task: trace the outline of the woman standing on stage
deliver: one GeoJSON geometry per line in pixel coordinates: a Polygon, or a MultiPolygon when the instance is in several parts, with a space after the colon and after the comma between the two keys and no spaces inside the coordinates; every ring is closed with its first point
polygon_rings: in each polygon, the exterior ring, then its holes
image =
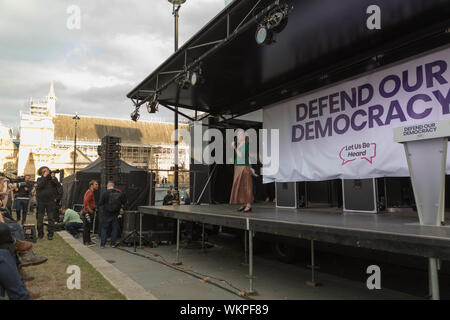
{"type": "Polygon", "coordinates": [[[234,176],[230,202],[230,204],[243,204],[237,211],[249,212],[252,210],[251,205],[254,199],[253,195],[251,171],[249,161],[249,144],[246,140],[246,136],[244,131],[240,129],[237,135],[237,145],[234,141],[232,145],[235,151],[234,172],[234,176]]]}

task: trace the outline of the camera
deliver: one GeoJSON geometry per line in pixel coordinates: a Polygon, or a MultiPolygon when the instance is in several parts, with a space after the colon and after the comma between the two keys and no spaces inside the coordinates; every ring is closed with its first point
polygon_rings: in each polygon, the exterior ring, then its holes
{"type": "Polygon", "coordinates": [[[14,183],[17,188],[24,187],[28,186],[27,185],[27,183],[25,182],[18,182],[14,183]]]}
{"type": "Polygon", "coordinates": [[[50,174],[55,173],[53,174],[58,174],[62,171],[59,169],[54,170],[50,171],[50,174]]]}

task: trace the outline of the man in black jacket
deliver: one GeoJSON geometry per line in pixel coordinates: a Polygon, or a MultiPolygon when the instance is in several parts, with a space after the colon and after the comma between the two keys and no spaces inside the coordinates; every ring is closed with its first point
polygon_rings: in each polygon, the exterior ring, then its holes
{"type": "Polygon", "coordinates": [[[115,183],[111,181],[107,183],[107,190],[103,192],[100,198],[99,206],[102,210],[101,233],[101,248],[105,248],[107,237],[107,232],[110,225],[112,225],[111,240],[110,246],[115,248],[119,225],[118,221],[118,217],[121,208],[126,209],[127,201],[125,194],[119,190],[115,188],[115,183]]]}
{"type": "Polygon", "coordinates": [[[30,175],[26,175],[24,182],[17,183],[14,189],[16,193],[15,200],[15,204],[17,219],[18,223],[21,219],[23,226],[26,222],[30,197],[33,186],[30,180],[31,179],[30,175]],[[22,220],[21,217],[21,211],[22,213],[22,220]]]}
{"type": "Polygon", "coordinates": [[[45,213],[47,211],[48,223],[47,230],[48,240],[53,240],[54,224],[56,219],[55,215],[57,214],[56,206],[60,195],[61,186],[57,179],[51,175],[51,173],[48,167],[41,167],[38,171],[39,178],[37,180],[36,192],[37,204],[37,220],[38,238],[42,239],[44,235],[44,226],[43,221],[45,213]]]}

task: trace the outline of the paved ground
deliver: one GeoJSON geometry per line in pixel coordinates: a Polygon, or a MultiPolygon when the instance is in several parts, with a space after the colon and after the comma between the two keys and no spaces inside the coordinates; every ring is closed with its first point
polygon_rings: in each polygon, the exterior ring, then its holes
{"type": "Polygon", "coordinates": [[[75,250],[97,270],[120,292],[129,300],[157,300],[154,296],[125,274],[120,271],[97,254],[72,237],[68,232],[63,231],[58,234],[75,250]]]}
{"type": "MultiPolygon", "coordinates": [[[[101,249],[98,244],[91,249],[109,263],[147,290],[150,294],[159,299],[249,299],[241,296],[242,292],[248,291],[249,285],[247,277],[248,267],[243,264],[244,256],[237,240],[225,234],[220,234],[209,241],[215,245],[204,252],[199,249],[184,248],[181,253],[183,264],[177,267],[171,264],[175,259],[175,245],[161,245],[157,248],[148,248],[138,249],[135,255],[132,248],[125,247],[101,249]]],[[[379,290],[368,290],[365,281],[356,281],[347,279],[330,274],[320,273],[317,278],[324,285],[317,287],[310,287],[305,284],[311,277],[310,271],[301,265],[297,264],[291,265],[278,262],[272,258],[259,255],[255,257],[255,285],[258,295],[249,298],[258,300],[271,299],[415,299],[419,297],[383,288],[379,290]]],[[[362,274],[358,277],[365,280],[367,276],[364,269],[355,271],[362,274]]]]}

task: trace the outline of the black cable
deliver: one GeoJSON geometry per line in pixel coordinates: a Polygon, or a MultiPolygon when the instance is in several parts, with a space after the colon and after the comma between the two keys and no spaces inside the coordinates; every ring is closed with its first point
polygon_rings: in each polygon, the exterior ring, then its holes
{"type": "MultiPolygon", "coordinates": [[[[219,278],[208,275],[203,274],[199,272],[192,270],[190,271],[192,272],[199,275],[203,277],[202,279],[209,278],[216,280],[220,282],[224,282],[225,283],[230,287],[238,292],[242,292],[242,290],[236,287],[231,283],[228,281],[224,279],[219,278]]],[[[158,254],[157,256],[160,257],[166,263],[170,264],[164,257],[158,254]]],[[[143,249],[145,251],[150,253],[151,254],[156,256],[156,255],[152,253],[147,250],[143,249]]],[[[210,244],[211,246],[215,246],[214,245],[207,242],[204,243],[206,244],[210,244]]],[[[185,249],[187,247],[185,246],[186,247],[181,247],[181,249],[185,249]]]]}
{"type": "Polygon", "coordinates": [[[129,250],[118,247],[115,248],[123,251],[149,260],[166,266],[178,271],[182,272],[212,285],[227,292],[237,296],[245,300],[255,300],[247,296],[243,296],[235,292],[207,279],[210,278],[225,282],[234,289],[240,292],[244,292],[238,289],[230,284],[230,283],[223,279],[219,279],[214,277],[210,277],[194,271],[190,272],[171,264],[165,260],[162,256],[158,255],[163,261],[157,260],[145,255],[129,251],[129,250]],[[197,274],[204,276],[202,277],[198,276],[197,274]]]}

